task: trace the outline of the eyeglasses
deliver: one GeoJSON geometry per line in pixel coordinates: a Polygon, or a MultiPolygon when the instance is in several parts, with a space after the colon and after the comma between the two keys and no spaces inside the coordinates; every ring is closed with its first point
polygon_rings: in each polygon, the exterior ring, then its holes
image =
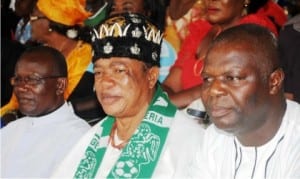
{"type": "Polygon", "coordinates": [[[31,22],[41,19],[47,19],[47,17],[43,16],[38,16],[30,15],[29,21],[30,20],[31,22]]]}
{"type": "Polygon", "coordinates": [[[31,86],[38,85],[44,83],[44,82],[46,79],[50,79],[59,78],[63,76],[53,76],[41,77],[33,75],[29,76],[23,77],[18,76],[12,77],[10,80],[11,85],[13,86],[17,86],[22,84],[23,83],[29,85],[33,85],[31,86]]]}

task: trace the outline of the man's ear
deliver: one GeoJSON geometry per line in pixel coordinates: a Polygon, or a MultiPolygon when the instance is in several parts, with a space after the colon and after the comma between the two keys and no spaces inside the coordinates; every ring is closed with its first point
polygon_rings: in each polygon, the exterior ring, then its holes
{"type": "Polygon", "coordinates": [[[284,79],[284,73],[282,69],[280,68],[276,69],[275,71],[271,73],[269,80],[269,84],[270,94],[272,94],[272,95],[276,94],[281,90],[282,90],[283,83],[284,79]]]}
{"type": "Polygon", "coordinates": [[[59,95],[64,94],[65,89],[66,91],[67,85],[67,78],[65,78],[61,77],[63,78],[58,78],[57,81],[57,87],[56,94],[59,95]]]}
{"type": "Polygon", "coordinates": [[[160,67],[155,66],[151,67],[148,71],[148,75],[149,87],[151,89],[154,87],[158,80],[159,76],[159,68],[160,67]]]}

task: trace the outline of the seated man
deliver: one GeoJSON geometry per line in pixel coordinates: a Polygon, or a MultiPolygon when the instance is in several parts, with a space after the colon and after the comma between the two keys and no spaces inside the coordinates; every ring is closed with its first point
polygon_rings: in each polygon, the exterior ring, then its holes
{"type": "Polygon", "coordinates": [[[285,92],[285,96],[289,99],[296,101],[300,104],[300,85],[299,81],[300,77],[300,59],[299,61],[300,55],[300,18],[300,1],[298,1],[298,15],[295,16],[288,21],[281,30],[280,32],[278,41],[279,45],[279,49],[280,59],[285,76],[284,86],[285,92]]]}
{"type": "Polygon", "coordinates": [[[135,14],[124,14],[110,17],[100,25],[99,30],[94,29],[96,34],[93,39],[94,59],[95,87],[98,99],[108,116],[93,127],[78,143],[58,168],[52,177],[99,178],[174,178],[182,176],[181,169],[184,165],[189,165],[196,151],[194,146],[202,138],[203,128],[195,121],[186,118],[170,101],[167,95],[161,88],[158,82],[160,61],[159,60],[161,47],[162,35],[158,28],[149,22],[144,16],[135,14]]]}
{"type": "Polygon", "coordinates": [[[204,82],[201,93],[202,100],[213,124],[205,131],[204,140],[198,151],[194,173],[190,174],[194,177],[219,179],[225,178],[300,178],[300,106],[298,103],[285,99],[282,84],[283,84],[284,74],[279,65],[279,60],[276,40],[274,35],[264,28],[253,24],[246,24],[231,28],[223,32],[215,39],[208,52],[205,62],[203,73],[204,82]]]}
{"type": "Polygon", "coordinates": [[[47,178],[58,162],[60,162],[70,149],[77,141],[90,127],[87,122],[79,118],[75,115],[70,107],[65,101],[63,95],[67,85],[67,68],[64,56],[58,51],[52,48],[44,46],[29,49],[22,54],[17,62],[15,69],[15,76],[10,80],[19,103],[19,109],[26,116],[10,123],[0,130],[1,140],[1,178],[11,177],[24,178],[22,177],[39,178],[47,178]]]}

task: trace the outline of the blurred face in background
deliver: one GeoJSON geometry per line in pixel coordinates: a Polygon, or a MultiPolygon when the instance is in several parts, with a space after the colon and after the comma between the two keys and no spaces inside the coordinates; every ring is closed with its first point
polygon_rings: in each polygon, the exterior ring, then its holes
{"type": "Polygon", "coordinates": [[[205,0],[206,8],[206,17],[208,21],[212,24],[217,24],[223,26],[228,26],[233,24],[239,20],[242,16],[242,14],[244,7],[244,0],[205,0]]]}
{"type": "Polygon", "coordinates": [[[44,43],[45,42],[48,37],[49,39],[49,35],[51,32],[51,30],[49,30],[49,21],[47,17],[40,11],[39,11],[37,7],[36,6],[33,10],[33,11],[30,16],[30,22],[32,27],[31,30],[32,40],[40,43],[44,43]]]}
{"type": "Polygon", "coordinates": [[[36,0],[16,0],[15,3],[15,12],[17,16],[22,17],[29,15],[31,12],[36,3],[36,0]]]}
{"type": "Polygon", "coordinates": [[[144,0],[113,0],[113,3],[110,14],[111,15],[122,13],[129,12],[142,14],[147,15],[145,14],[144,5],[144,0]]]}

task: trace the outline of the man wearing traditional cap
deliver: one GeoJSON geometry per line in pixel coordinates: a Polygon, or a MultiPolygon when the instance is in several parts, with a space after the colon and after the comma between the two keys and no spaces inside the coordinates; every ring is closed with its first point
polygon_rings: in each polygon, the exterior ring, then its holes
{"type": "Polygon", "coordinates": [[[160,64],[159,60],[162,36],[161,32],[143,16],[135,14],[123,14],[111,17],[104,22],[95,33],[93,40],[94,59],[95,86],[98,99],[108,116],[92,128],[86,135],[81,138],[77,144],[57,169],[52,177],[101,178],[178,178],[182,176],[180,168],[189,164],[194,155],[194,146],[201,138],[203,131],[202,127],[194,121],[186,118],[171,102],[158,83],[159,69],[160,64]]]}

